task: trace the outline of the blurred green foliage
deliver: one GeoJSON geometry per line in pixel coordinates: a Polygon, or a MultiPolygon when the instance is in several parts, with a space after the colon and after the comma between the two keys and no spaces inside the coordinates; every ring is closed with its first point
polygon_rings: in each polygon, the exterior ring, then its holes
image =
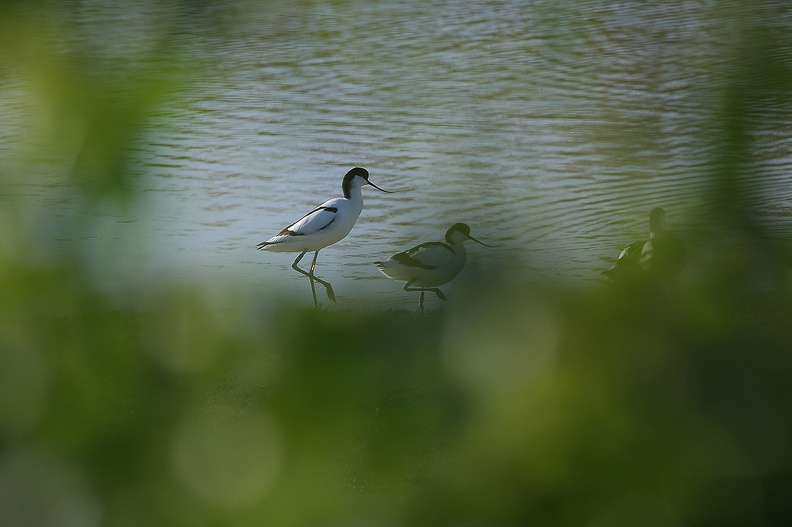
{"type": "MultiPolygon", "coordinates": [[[[604,288],[588,291],[544,291],[491,281],[446,311],[421,315],[386,312],[311,311],[280,305],[273,320],[262,321],[246,297],[236,310],[216,310],[207,295],[175,287],[143,292],[144,301],[130,309],[94,289],[78,256],[33,258],[35,214],[4,200],[0,289],[0,525],[322,525],[333,526],[382,525],[788,525],[792,517],[788,497],[792,488],[792,308],[788,245],[756,225],[756,212],[740,197],[752,181],[748,162],[755,107],[791,95],[788,63],[776,59],[789,36],[751,34],[740,42],[733,78],[725,80],[716,150],[707,202],[723,216],[723,230],[698,241],[710,257],[694,263],[686,288],[655,295],[636,289],[604,288]]],[[[2,69],[24,71],[46,118],[37,132],[51,148],[69,141],[77,123],[83,145],[70,177],[85,191],[84,207],[121,198],[135,185],[125,168],[126,147],[181,69],[145,59],[122,99],[105,97],[112,71],[88,73],[91,57],[77,52],[64,62],[42,44],[53,30],[19,2],[0,4],[2,69]]],[[[152,57],[168,52],[167,34],[150,52],[152,57]]],[[[16,177],[2,172],[2,185],[16,177]]]]}

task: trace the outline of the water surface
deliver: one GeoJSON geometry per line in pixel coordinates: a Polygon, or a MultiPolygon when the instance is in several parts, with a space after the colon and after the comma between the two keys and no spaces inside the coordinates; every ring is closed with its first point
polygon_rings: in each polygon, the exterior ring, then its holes
{"type": "MultiPolygon", "coordinates": [[[[719,130],[725,82],[740,65],[734,54],[745,26],[783,35],[792,29],[792,15],[781,1],[730,9],[703,0],[660,3],[523,1],[455,2],[409,0],[396,2],[280,2],[262,7],[254,2],[234,2],[201,9],[174,3],[86,3],[59,10],[64,50],[80,49],[106,67],[122,70],[158,53],[156,43],[166,31],[172,49],[191,71],[174,96],[151,117],[133,150],[137,205],[127,210],[98,210],[84,232],[65,233],[47,223],[36,233],[44,244],[63,249],[76,243],[83,248],[98,282],[109,288],[143,285],[164,276],[200,280],[211,286],[285,295],[310,304],[308,283],[288,267],[296,255],[256,252],[254,246],[340,191],[341,177],[352,166],[368,167],[373,182],[395,194],[364,189],[365,208],[350,237],[320,253],[317,274],[334,284],[340,305],[374,304],[386,307],[412,307],[416,299],[378,273],[373,262],[424,241],[439,239],[453,222],[468,222],[474,236],[498,248],[469,245],[468,269],[444,289],[450,298],[468,279],[486,279],[489,268],[539,282],[592,283],[623,246],[646,233],[648,210],[657,205],[667,208],[669,225],[684,237],[700,230],[713,220],[705,197],[718,153],[713,136],[719,130]]],[[[79,141],[31,161],[25,129],[36,101],[13,74],[2,82],[2,160],[25,174],[9,190],[19,199],[45,208],[48,219],[66,215],[80,197],[63,181],[79,141]]],[[[787,236],[792,187],[789,175],[792,122],[789,104],[782,99],[776,107],[759,108],[751,169],[757,180],[749,199],[775,231],[787,236]]],[[[781,48],[779,61],[792,60],[781,48]]]]}

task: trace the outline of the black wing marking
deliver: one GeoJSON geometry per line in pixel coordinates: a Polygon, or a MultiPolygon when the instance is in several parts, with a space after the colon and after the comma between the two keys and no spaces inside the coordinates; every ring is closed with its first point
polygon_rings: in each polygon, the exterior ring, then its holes
{"type": "Polygon", "coordinates": [[[449,254],[453,255],[456,253],[451,246],[442,242],[426,242],[394,256],[393,259],[405,266],[433,270],[439,265],[443,258],[437,259],[442,254],[449,254]],[[424,260],[429,259],[429,261],[422,261],[421,256],[423,256],[424,260]]]}
{"type": "MultiPolygon", "coordinates": [[[[305,233],[299,232],[291,229],[296,225],[303,221],[306,218],[320,211],[327,211],[333,213],[337,213],[337,207],[330,207],[320,206],[305,215],[278,233],[278,235],[301,236],[305,235],[305,233]]],[[[330,225],[335,221],[335,216],[331,221],[319,229],[317,230],[322,230],[326,228],[330,225]]]]}

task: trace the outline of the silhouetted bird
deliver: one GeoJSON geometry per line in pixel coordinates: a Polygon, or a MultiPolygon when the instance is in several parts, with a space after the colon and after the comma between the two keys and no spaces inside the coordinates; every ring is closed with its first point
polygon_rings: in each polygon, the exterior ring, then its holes
{"type": "Polygon", "coordinates": [[[650,214],[650,234],[648,239],[635,242],[626,247],[620,254],[617,260],[611,268],[602,273],[612,281],[618,283],[632,282],[638,280],[647,280],[661,284],[670,284],[683,267],[685,260],[685,249],[683,244],[665,228],[665,210],[661,207],[655,207],[650,214]]]}
{"type": "Polygon", "coordinates": [[[426,242],[400,253],[396,254],[385,261],[375,262],[381,272],[386,276],[395,280],[405,282],[404,291],[420,291],[419,308],[423,312],[424,300],[424,294],[426,290],[433,292],[442,300],[446,300],[445,295],[437,287],[450,281],[459,274],[466,262],[466,252],[464,246],[464,241],[471,240],[488,247],[490,246],[470,236],[470,228],[465,223],[457,223],[448,229],[444,242],[426,242]]]}

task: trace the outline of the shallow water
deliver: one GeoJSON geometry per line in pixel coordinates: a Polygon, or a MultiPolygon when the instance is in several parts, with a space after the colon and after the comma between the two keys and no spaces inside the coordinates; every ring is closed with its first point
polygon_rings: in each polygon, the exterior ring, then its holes
{"type": "MultiPolygon", "coordinates": [[[[717,153],[710,135],[718,128],[722,81],[734,68],[733,50],[738,41],[735,19],[781,33],[790,31],[792,14],[778,1],[736,13],[706,1],[678,1],[649,6],[641,2],[569,2],[541,1],[453,2],[408,0],[396,2],[276,3],[263,9],[253,2],[232,2],[212,9],[213,26],[197,25],[188,5],[144,2],[82,4],[63,14],[71,45],[86,49],[100,62],[119,68],[146,53],[161,26],[176,27],[175,46],[200,73],[180,87],[179,96],[158,110],[135,148],[132,169],[139,178],[137,205],[125,211],[97,211],[81,233],[65,233],[53,227],[79,200],[53,165],[73,155],[73,145],[36,159],[35,165],[20,161],[18,143],[35,102],[12,76],[3,82],[0,112],[4,117],[1,157],[9,168],[40,174],[8,187],[17,198],[44,208],[51,221],[35,232],[43,245],[64,248],[78,244],[99,284],[110,289],[148,284],[160,277],[199,279],[211,287],[237,285],[249,291],[280,294],[310,305],[309,284],[288,267],[296,255],[256,252],[255,246],[327,199],[339,195],[342,175],[354,165],[369,168],[372,181],[394,195],[364,189],[365,209],[349,238],[320,252],[317,274],[334,284],[340,305],[375,304],[391,308],[412,308],[417,299],[378,273],[373,262],[424,241],[439,239],[453,222],[468,222],[473,235],[497,248],[469,244],[468,271],[443,288],[451,299],[459,286],[495,267],[532,280],[590,283],[625,244],[646,233],[648,211],[659,204],[667,209],[669,225],[683,237],[704,227],[711,218],[703,198],[717,153]]],[[[784,102],[764,110],[754,141],[753,167],[760,183],[751,189],[751,199],[771,227],[787,236],[791,196],[792,115],[784,102]]]]}

